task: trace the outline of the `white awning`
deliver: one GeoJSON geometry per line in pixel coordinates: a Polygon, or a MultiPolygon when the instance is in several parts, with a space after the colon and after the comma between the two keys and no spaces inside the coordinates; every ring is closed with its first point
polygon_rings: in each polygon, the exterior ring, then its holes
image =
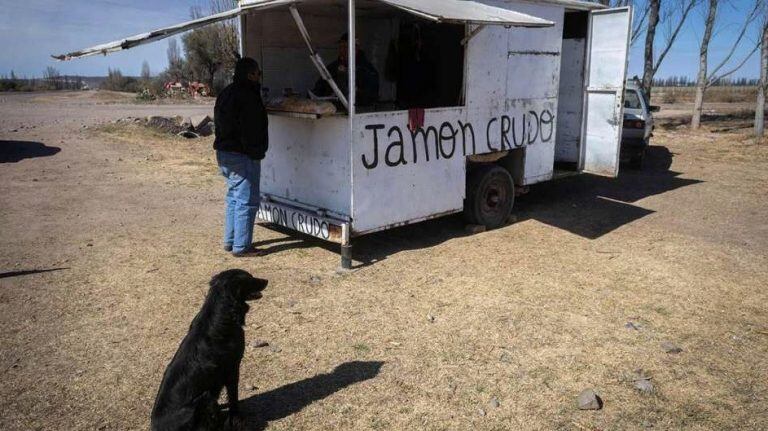
{"type": "MultiPolygon", "coordinates": [[[[377,0],[384,3],[424,18],[438,22],[469,23],[483,25],[497,25],[531,27],[551,27],[553,22],[522,13],[469,0],[377,0]]],[[[312,3],[314,0],[242,0],[237,8],[232,10],[121,39],[70,53],[51,56],[56,59],[62,61],[102,54],[103,55],[158,41],[199,27],[234,18],[245,13],[296,3],[312,3]]]]}
{"type": "Polygon", "coordinates": [[[424,18],[439,22],[470,23],[475,24],[532,27],[550,27],[555,24],[550,21],[522,13],[469,0],[378,0],[424,18]]]}
{"type": "Polygon", "coordinates": [[[65,54],[51,56],[56,59],[62,61],[102,54],[103,55],[158,41],[193,29],[234,18],[250,11],[266,9],[292,3],[295,0],[261,0],[257,2],[245,3],[234,9],[197,19],[133,36],[65,54]]]}

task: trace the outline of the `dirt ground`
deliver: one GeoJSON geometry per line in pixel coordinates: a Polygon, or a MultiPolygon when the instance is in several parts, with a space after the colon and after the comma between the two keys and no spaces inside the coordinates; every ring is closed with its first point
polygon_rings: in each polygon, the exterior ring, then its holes
{"type": "Polygon", "coordinates": [[[208,279],[218,271],[239,266],[271,281],[263,299],[253,304],[246,330],[247,340],[267,340],[269,347],[247,349],[242,365],[240,394],[252,430],[501,430],[766,429],[768,407],[768,142],[757,146],[738,119],[708,123],[705,131],[693,134],[684,126],[659,127],[644,171],[624,170],[618,179],[577,176],[535,186],[516,202],[517,223],[491,232],[468,236],[459,217],[449,217],[366,237],[356,242],[357,271],[337,276],[339,258],[333,246],[260,226],[254,241],[270,252],[266,257],[236,260],[219,249],[224,190],[212,157],[211,138],[191,141],[151,134],[134,126],[114,126],[109,121],[128,116],[210,113],[210,104],[152,106],[91,94],[87,95],[0,95],[0,430],[147,429],[149,413],[164,369],[202,302],[208,279]],[[578,393],[592,387],[605,401],[601,411],[582,411],[575,408],[578,393]],[[652,394],[635,390],[638,369],[651,378],[652,394]],[[673,342],[682,352],[665,353],[663,342],[673,342]]]}

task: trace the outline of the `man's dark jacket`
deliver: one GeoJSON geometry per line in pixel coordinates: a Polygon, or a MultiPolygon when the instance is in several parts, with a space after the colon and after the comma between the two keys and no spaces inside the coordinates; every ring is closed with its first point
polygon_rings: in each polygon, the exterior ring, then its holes
{"type": "Polygon", "coordinates": [[[214,111],[215,121],[215,134],[214,149],[224,151],[242,153],[254,160],[262,160],[265,156],[268,149],[268,117],[260,94],[260,85],[245,78],[236,77],[235,82],[224,89],[217,98],[214,111]]]}

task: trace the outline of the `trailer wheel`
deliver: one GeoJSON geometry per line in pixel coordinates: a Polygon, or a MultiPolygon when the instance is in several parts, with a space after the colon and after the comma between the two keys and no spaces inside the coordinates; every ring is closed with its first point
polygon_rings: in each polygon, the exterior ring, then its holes
{"type": "Polygon", "coordinates": [[[509,171],[499,166],[491,164],[487,165],[481,165],[471,170],[468,175],[466,197],[464,204],[464,216],[470,224],[484,225],[489,229],[497,228],[505,224],[510,217],[514,202],[514,183],[509,171]]]}

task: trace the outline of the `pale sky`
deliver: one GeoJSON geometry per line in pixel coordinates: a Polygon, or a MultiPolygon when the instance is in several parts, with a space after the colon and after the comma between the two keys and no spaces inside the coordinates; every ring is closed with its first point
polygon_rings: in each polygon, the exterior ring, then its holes
{"type": "MultiPolygon", "coordinates": [[[[166,55],[167,40],[103,57],[94,57],[68,62],[54,62],[49,55],[63,53],[128,36],[189,19],[191,6],[206,4],[203,0],[0,0],[0,42],[0,74],[7,75],[12,69],[19,76],[40,76],[47,66],[54,66],[63,74],[98,76],[106,75],[108,67],[119,68],[126,75],[140,75],[142,61],[147,60],[154,75],[167,67],[166,55]]],[[[683,75],[694,77],[697,71],[699,42],[703,29],[704,9],[694,11],[656,77],[683,75]]],[[[738,20],[745,15],[752,0],[731,0],[721,6],[717,34],[710,46],[710,64],[716,64],[725,54],[738,29],[738,20]]],[[[644,36],[631,49],[629,76],[642,74],[642,55],[644,36]]],[[[759,73],[757,54],[734,77],[757,77],[759,73]]],[[[735,57],[741,58],[757,39],[757,29],[749,32],[749,44],[744,44],[735,57]]],[[[663,39],[663,29],[660,25],[658,43],[663,39]]]]}

